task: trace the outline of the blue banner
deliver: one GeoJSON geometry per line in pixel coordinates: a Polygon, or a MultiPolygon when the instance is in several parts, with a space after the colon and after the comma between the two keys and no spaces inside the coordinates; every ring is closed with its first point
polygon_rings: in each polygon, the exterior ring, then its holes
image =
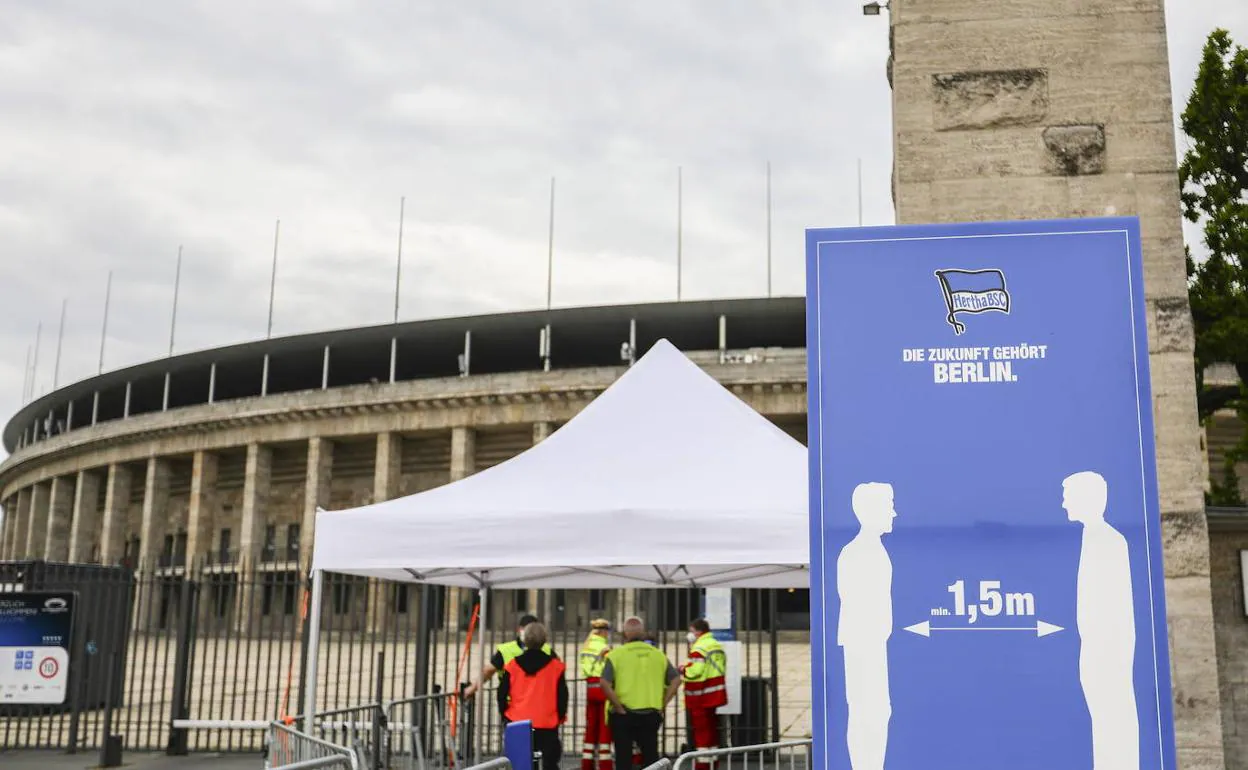
{"type": "Polygon", "coordinates": [[[814,767],[850,770],[1011,770],[1175,768],[1175,754],[1139,227],[1135,218],[818,230],[807,231],[814,767]]]}
{"type": "Polygon", "coordinates": [[[64,704],[68,692],[70,653],[76,598],[75,592],[58,591],[54,592],[0,592],[0,704],[64,704]]]}

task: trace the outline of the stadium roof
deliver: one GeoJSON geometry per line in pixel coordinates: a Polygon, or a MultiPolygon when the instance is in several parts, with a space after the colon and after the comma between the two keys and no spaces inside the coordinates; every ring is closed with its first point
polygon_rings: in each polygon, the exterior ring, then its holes
{"type": "Polygon", "coordinates": [[[729,349],[805,346],[805,313],[803,296],[695,301],[567,308],[434,319],[318,332],[274,338],[172,356],[105,373],[62,387],[25,405],[4,427],[4,448],[13,453],[22,433],[51,414],[52,423],[80,427],[90,424],[98,393],[98,422],[125,416],[128,390],[129,416],[164,410],[168,378],[168,409],[189,406],[214,401],[251,397],[265,395],[332,387],[390,381],[392,343],[395,351],[395,380],[456,376],[467,344],[469,375],[541,370],[540,333],[547,324],[551,327],[550,368],[559,369],[618,365],[622,346],[634,334],[638,356],[664,336],[684,351],[713,350],[720,348],[720,317],[724,318],[725,344],[729,349]]]}

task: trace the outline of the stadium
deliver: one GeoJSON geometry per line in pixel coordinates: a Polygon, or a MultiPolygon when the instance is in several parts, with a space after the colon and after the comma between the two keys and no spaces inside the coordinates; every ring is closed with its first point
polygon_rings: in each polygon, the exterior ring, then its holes
{"type": "MultiPolygon", "coordinates": [[[[343,509],[419,492],[491,467],[529,448],[572,418],[658,340],[666,338],[751,407],[803,443],[806,437],[805,302],[800,296],[574,308],[418,321],[275,338],[155,360],[70,384],[27,404],[7,422],[2,439],[11,456],[0,466],[0,494],[5,510],[1,558],[12,563],[115,565],[133,593],[115,608],[126,620],[125,672],[117,683],[121,720],[138,747],[164,748],[178,732],[170,727],[174,718],[227,719],[236,727],[287,713],[300,666],[301,612],[317,509],[343,509]],[[193,702],[178,709],[166,696],[171,691],[193,702]]],[[[319,687],[326,708],[352,707],[373,692],[393,700],[469,679],[462,652],[476,625],[476,591],[395,585],[338,576],[332,580],[322,620],[328,642],[319,687]]],[[[746,713],[739,717],[740,741],[808,735],[808,592],[740,589],[733,598],[745,654],[746,713]]],[[[564,656],[574,653],[591,618],[641,612],[675,652],[686,622],[701,609],[697,589],[622,591],[506,591],[492,597],[479,631],[494,640],[505,638],[517,613],[534,611],[548,618],[564,656]]],[[[1248,643],[1237,577],[1248,534],[1241,514],[1209,511],[1215,614],[1222,670],[1248,643]]],[[[23,745],[22,734],[97,745],[101,715],[87,714],[78,738],[61,717],[5,722],[10,745],[23,745]]],[[[256,747],[261,735],[245,730],[197,731],[181,738],[196,750],[256,747]]],[[[1229,415],[1208,428],[1211,468],[1239,429],[1229,415]]]]}
{"type": "MultiPolygon", "coordinates": [[[[2,557],[8,561],[119,565],[137,588],[127,608],[130,665],[121,683],[132,733],[149,729],[152,748],[164,748],[171,711],[157,701],[174,688],[173,661],[185,645],[178,630],[192,616],[199,668],[187,675],[187,689],[208,695],[196,717],[264,720],[281,712],[289,663],[298,658],[299,614],[318,508],[344,509],[422,491],[491,467],[525,450],[573,417],[659,339],[666,338],[748,404],[802,442],[806,435],[805,300],[788,297],[577,308],[421,321],[277,338],[160,359],[77,382],[29,403],[7,423],[3,438],[11,455],[0,468],[0,495],[6,509],[2,557]],[[239,657],[266,661],[249,688],[231,679],[239,657]]],[[[475,591],[410,588],[338,577],[327,597],[324,622],[331,642],[355,650],[344,660],[329,660],[321,688],[328,708],[353,706],[364,683],[374,683],[374,661],[357,647],[388,647],[405,670],[388,669],[392,696],[411,692],[410,666],[422,628],[432,635],[432,661],[419,665],[445,687],[456,679],[455,663],[476,603],[475,591]],[[340,693],[325,683],[349,682],[340,693]]],[[[767,676],[771,715],[756,717],[783,733],[805,734],[808,623],[807,591],[738,591],[737,613],[743,637],[756,650],[747,662],[746,678],[767,676]],[[781,711],[777,679],[792,690],[781,711]]],[[[506,635],[517,613],[534,610],[545,616],[572,657],[591,618],[641,611],[677,648],[688,620],[701,610],[696,589],[637,591],[506,591],[492,596],[481,633],[506,635]]]]}

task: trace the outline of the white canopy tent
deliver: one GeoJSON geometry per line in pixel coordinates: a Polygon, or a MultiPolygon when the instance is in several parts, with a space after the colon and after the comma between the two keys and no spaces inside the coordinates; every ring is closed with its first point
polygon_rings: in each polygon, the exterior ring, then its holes
{"type": "MultiPolygon", "coordinates": [[[[735,396],[666,341],[662,340],[565,426],[522,454],[477,474],[425,492],[354,509],[318,513],[313,556],[312,618],[319,617],[324,572],[483,589],[482,617],[489,588],[745,587],[784,588],[808,586],[807,449],[735,396]]],[[[316,651],[320,624],[312,622],[310,648],[316,651]]],[[[309,682],[315,682],[315,653],[309,659],[309,682]]],[[[307,714],[311,712],[315,689],[309,685],[307,714]]]]}

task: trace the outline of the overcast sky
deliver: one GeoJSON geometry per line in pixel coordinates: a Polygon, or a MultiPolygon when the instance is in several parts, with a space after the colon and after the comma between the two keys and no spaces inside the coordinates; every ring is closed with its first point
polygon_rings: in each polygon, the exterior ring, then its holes
{"type": "MultiPolygon", "coordinates": [[[[406,197],[402,319],[533,308],[544,305],[550,176],[557,180],[554,304],[560,306],[674,299],[677,168],[683,166],[685,298],[761,295],[766,291],[765,166],[772,164],[774,293],[803,293],[803,228],[857,223],[857,159],[864,168],[863,210],[866,224],[890,224],[890,95],[886,80],[887,18],[863,18],[855,1],[722,2],[512,1],[365,3],[332,0],[243,2],[3,1],[0,29],[0,309],[0,422],[19,409],[26,357],[42,321],[36,392],[52,388],[61,300],[69,299],[58,384],[96,373],[106,278],[113,271],[112,306],[104,365],[108,370],[167,354],[176,250],[184,248],[176,353],[264,336],[275,220],[282,220],[273,334],[386,322],[391,319],[400,195],[406,197]]],[[[1220,24],[1248,45],[1248,4],[1242,0],[1168,1],[1174,94],[1184,102],[1205,36],[1220,24]]]]}

